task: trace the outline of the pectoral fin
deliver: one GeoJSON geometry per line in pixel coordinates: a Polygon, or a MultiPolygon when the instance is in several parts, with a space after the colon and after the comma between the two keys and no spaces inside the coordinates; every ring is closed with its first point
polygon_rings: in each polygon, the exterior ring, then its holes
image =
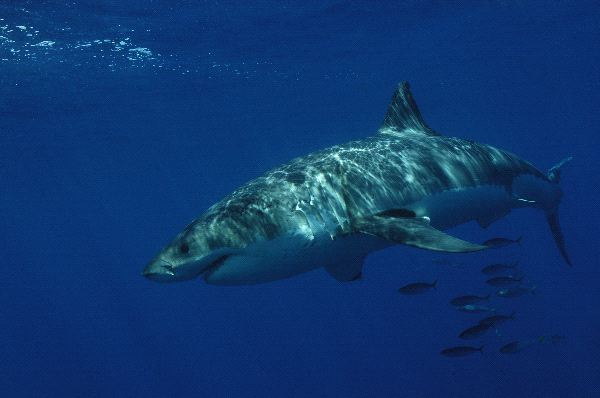
{"type": "Polygon", "coordinates": [[[496,213],[492,213],[481,216],[477,219],[477,221],[481,228],[486,228],[490,226],[491,224],[505,216],[509,213],[510,213],[510,208],[506,208],[508,209],[503,209],[503,210],[496,213]]]}
{"type": "Polygon", "coordinates": [[[374,235],[387,240],[429,250],[449,252],[471,252],[486,249],[487,247],[462,240],[449,235],[439,230],[434,228],[423,218],[392,218],[376,216],[372,216],[359,219],[355,223],[354,229],[358,232],[374,235]]]}
{"type": "Polygon", "coordinates": [[[362,270],[364,258],[358,258],[335,264],[331,264],[324,267],[329,274],[337,280],[341,282],[350,282],[360,280],[362,275],[362,270]]]}

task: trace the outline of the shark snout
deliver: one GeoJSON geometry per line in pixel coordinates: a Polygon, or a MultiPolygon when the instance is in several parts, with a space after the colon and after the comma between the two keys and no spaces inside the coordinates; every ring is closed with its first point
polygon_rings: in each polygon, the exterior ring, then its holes
{"type": "Polygon", "coordinates": [[[181,261],[177,262],[170,258],[160,255],[146,266],[142,273],[143,276],[151,280],[159,282],[170,282],[188,280],[195,278],[207,271],[221,264],[223,260],[223,256],[216,259],[211,255],[207,257],[195,258],[190,258],[185,261],[181,261]]]}
{"type": "Polygon", "coordinates": [[[142,273],[143,276],[151,280],[159,282],[169,282],[177,280],[174,268],[173,266],[163,260],[158,259],[151,262],[146,266],[142,273]]]}

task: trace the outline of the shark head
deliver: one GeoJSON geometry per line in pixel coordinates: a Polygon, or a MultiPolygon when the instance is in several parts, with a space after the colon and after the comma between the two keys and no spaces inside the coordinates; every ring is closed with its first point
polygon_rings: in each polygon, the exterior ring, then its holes
{"type": "MultiPolygon", "coordinates": [[[[153,258],[141,274],[151,280],[159,282],[171,282],[189,280],[199,277],[209,284],[218,285],[243,285],[261,283],[285,278],[319,267],[327,253],[316,250],[314,233],[319,228],[311,229],[302,212],[289,213],[288,206],[273,206],[251,203],[247,200],[234,197],[226,199],[207,211],[204,215],[190,224],[153,258]],[[312,258],[307,258],[307,252],[315,253],[312,258]]],[[[324,242],[331,242],[331,235],[324,234],[324,242]]]]}
{"type": "Polygon", "coordinates": [[[265,254],[261,244],[272,240],[279,235],[279,226],[274,219],[262,210],[254,208],[246,201],[228,199],[208,210],[203,216],[190,224],[156,255],[143,271],[142,275],[153,281],[170,282],[188,280],[201,277],[209,283],[230,283],[237,284],[247,280],[253,281],[261,268],[256,266],[265,254]]]}
{"type": "Polygon", "coordinates": [[[215,237],[211,229],[201,225],[193,224],[176,236],[174,240],[161,250],[143,270],[142,275],[151,280],[159,282],[173,282],[193,279],[215,269],[224,263],[228,257],[236,251],[226,245],[226,243],[215,237]]]}

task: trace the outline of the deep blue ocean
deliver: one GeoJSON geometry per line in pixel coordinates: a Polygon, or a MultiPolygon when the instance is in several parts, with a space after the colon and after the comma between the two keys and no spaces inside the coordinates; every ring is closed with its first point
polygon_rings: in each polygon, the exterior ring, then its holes
{"type": "Polygon", "coordinates": [[[0,397],[600,397],[599,143],[600,123],[600,7],[596,1],[231,1],[3,0],[0,11],[0,397]],[[321,269],[289,279],[255,286],[225,287],[207,285],[201,280],[159,285],[139,275],[154,255],[192,220],[239,185],[299,155],[375,134],[397,83],[408,80],[425,121],[440,133],[490,144],[511,151],[545,170],[569,155],[574,159],[563,169],[561,220],[573,266],[569,268],[560,257],[541,211],[518,210],[484,230],[470,222],[448,232],[477,243],[493,237],[523,237],[522,244],[475,254],[447,255],[398,246],[370,255],[361,281],[340,284],[321,269]],[[456,295],[493,293],[480,269],[489,263],[516,261],[535,293],[516,299],[492,298],[488,304],[502,313],[516,312],[516,317],[478,340],[462,342],[457,335],[483,316],[459,312],[447,302],[456,295]],[[461,344],[484,346],[483,353],[455,359],[439,355],[442,349],[461,344]],[[438,280],[437,289],[415,296],[401,296],[397,289],[406,283],[438,280]],[[504,355],[498,348],[511,341],[537,341],[519,353],[504,355]],[[537,343],[540,337],[558,336],[561,341],[537,343]]]}

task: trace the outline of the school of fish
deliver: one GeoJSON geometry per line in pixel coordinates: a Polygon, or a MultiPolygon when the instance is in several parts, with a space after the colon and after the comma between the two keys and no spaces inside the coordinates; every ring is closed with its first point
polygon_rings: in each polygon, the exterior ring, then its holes
{"type": "MultiPolygon", "coordinates": [[[[482,294],[465,294],[454,297],[449,300],[449,304],[461,312],[473,314],[485,314],[489,315],[468,326],[457,334],[458,338],[471,344],[460,344],[442,349],[439,354],[446,357],[465,357],[476,353],[483,354],[485,345],[481,340],[493,332],[498,339],[504,340],[500,330],[503,324],[516,318],[516,310],[501,315],[491,303],[494,300],[512,299],[535,294],[537,286],[524,283],[525,275],[519,266],[519,262],[505,263],[498,262],[485,265],[480,272],[486,277],[485,284],[496,290],[482,294]]],[[[566,339],[563,335],[541,335],[533,338],[527,337],[506,342],[501,341],[498,350],[499,354],[514,354],[519,353],[535,345],[548,344],[554,345],[566,339]]],[[[427,281],[412,282],[399,288],[398,292],[403,295],[421,295],[436,289],[438,281],[436,280],[431,282],[427,281]]],[[[493,248],[498,248],[521,243],[521,238],[516,239],[500,238],[491,239],[483,243],[493,248]]],[[[450,261],[442,261],[438,259],[433,261],[439,264],[452,265],[450,261]]]]}

